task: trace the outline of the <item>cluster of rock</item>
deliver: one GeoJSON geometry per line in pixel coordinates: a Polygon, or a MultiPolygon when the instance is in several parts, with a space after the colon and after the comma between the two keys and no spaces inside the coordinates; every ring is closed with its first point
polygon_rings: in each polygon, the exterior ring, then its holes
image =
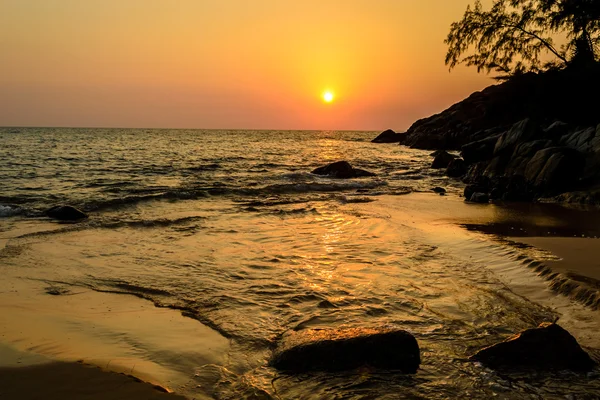
{"type": "Polygon", "coordinates": [[[545,197],[551,197],[562,193],[594,187],[600,180],[600,125],[582,128],[573,127],[561,122],[555,122],[545,127],[531,119],[525,119],[515,124],[502,134],[467,144],[462,147],[461,155],[469,168],[463,180],[471,185],[466,188],[466,192],[488,194],[491,199],[498,199],[506,201],[529,201],[545,197]]]}
{"type": "MultiPolygon", "coordinates": [[[[559,201],[572,201],[600,204],[600,112],[600,98],[582,97],[582,92],[600,89],[600,65],[581,70],[567,70],[517,76],[502,84],[489,87],[472,95],[441,113],[414,123],[405,134],[394,134],[401,139],[399,143],[416,148],[438,150],[432,168],[445,168],[448,176],[462,178],[469,186],[465,191],[466,200],[485,202],[489,200],[530,201],[549,196],[559,201]],[[458,150],[462,158],[455,157],[441,150],[458,150]]],[[[393,137],[389,132],[384,137],[393,137]]]]}
{"type": "MultiPolygon", "coordinates": [[[[290,373],[301,373],[313,371],[334,371],[349,370],[365,366],[413,374],[417,372],[421,361],[419,345],[415,337],[406,331],[391,327],[378,329],[364,328],[329,329],[309,329],[291,333],[286,335],[272,356],[270,365],[280,370],[290,373]]],[[[526,368],[541,371],[556,370],[589,371],[595,367],[596,363],[579,345],[574,337],[561,327],[554,323],[543,323],[536,328],[527,330],[502,342],[483,349],[471,356],[470,360],[480,362],[493,369],[521,369],[526,368]]]]}

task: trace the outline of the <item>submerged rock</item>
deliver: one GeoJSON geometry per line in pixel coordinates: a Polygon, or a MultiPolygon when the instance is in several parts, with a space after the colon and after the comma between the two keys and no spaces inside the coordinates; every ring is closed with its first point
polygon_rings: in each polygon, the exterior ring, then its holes
{"type": "Polygon", "coordinates": [[[402,143],[403,139],[406,135],[402,133],[397,133],[394,131],[390,129],[388,129],[380,134],[370,142],[375,143],[402,143]]]}
{"type": "Polygon", "coordinates": [[[579,345],[574,337],[564,329],[555,323],[542,323],[536,328],[526,330],[502,342],[483,349],[470,357],[471,360],[478,361],[492,368],[532,368],[542,370],[561,370],[568,369],[576,371],[590,371],[596,364],[590,357],[579,345]]]}
{"type": "Polygon", "coordinates": [[[68,205],[51,207],[45,213],[48,217],[59,220],[70,221],[74,221],[84,219],[89,216],[76,208],[68,205]]]}
{"type": "Polygon", "coordinates": [[[436,169],[444,169],[448,167],[451,162],[456,158],[452,155],[445,151],[442,151],[436,154],[435,157],[432,163],[431,168],[436,169]]]}
{"type": "Polygon", "coordinates": [[[312,171],[312,174],[329,176],[335,178],[342,179],[346,179],[360,177],[366,177],[375,176],[376,174],[365,170],[353,168],[348,162],[344,161],[339,161],[333,163],[326,166],[320,167],[312,171]]]}
{"type": "Polygon", "coordinates": [[[296,373],[312,371],[334,371],[349,370],[366,365],[377,368],[399,370],[405,373],[416,373],[420,363],[420,352],[418,344],[414,336],[403,330],[391,328],[374,329],[364,328],[346,328],[342,329],[309,329],[287,335],[282,342],[272,357],[270,364],[277,369],[296,373]]]}

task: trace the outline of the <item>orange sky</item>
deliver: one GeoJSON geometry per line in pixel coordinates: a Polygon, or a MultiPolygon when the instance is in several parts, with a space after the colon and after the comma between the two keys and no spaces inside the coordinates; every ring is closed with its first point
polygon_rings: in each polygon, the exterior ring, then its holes
{"type": "Polygon", "coordinates": [[[273,129],[355,129],[360,130],[405,129],[417,119],[435,113],[494,81],[469,69],[458,68],[450,73],[444,64],[445,46],[443,42],[452,21],[460,19],[470,0],[72,0],[0,0],[0,126],[67,126],[273,129]],[[337,96],[331,104],[324,104],[321,95],[328,88],[337,96]]]}

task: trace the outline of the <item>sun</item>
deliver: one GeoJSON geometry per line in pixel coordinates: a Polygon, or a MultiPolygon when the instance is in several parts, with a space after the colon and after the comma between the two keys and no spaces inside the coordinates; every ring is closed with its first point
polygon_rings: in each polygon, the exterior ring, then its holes
{"type": "Polygon", "coordinates": [[[333,101],[335,96],[334,95],[331,91],[325,91],[323,94],[323,99],[326,103],[330,103],[333,101]]]}

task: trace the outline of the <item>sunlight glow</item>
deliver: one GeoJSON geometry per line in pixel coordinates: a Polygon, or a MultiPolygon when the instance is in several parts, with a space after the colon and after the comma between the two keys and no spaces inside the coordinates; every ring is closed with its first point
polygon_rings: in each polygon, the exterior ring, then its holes
{"type": "Polygon", "coordinates": [[[334,94],[331,91],[327,91],[323,93],[323,100],[327,103],[328,103],[332,102],[334,98],[334,94]]]}

